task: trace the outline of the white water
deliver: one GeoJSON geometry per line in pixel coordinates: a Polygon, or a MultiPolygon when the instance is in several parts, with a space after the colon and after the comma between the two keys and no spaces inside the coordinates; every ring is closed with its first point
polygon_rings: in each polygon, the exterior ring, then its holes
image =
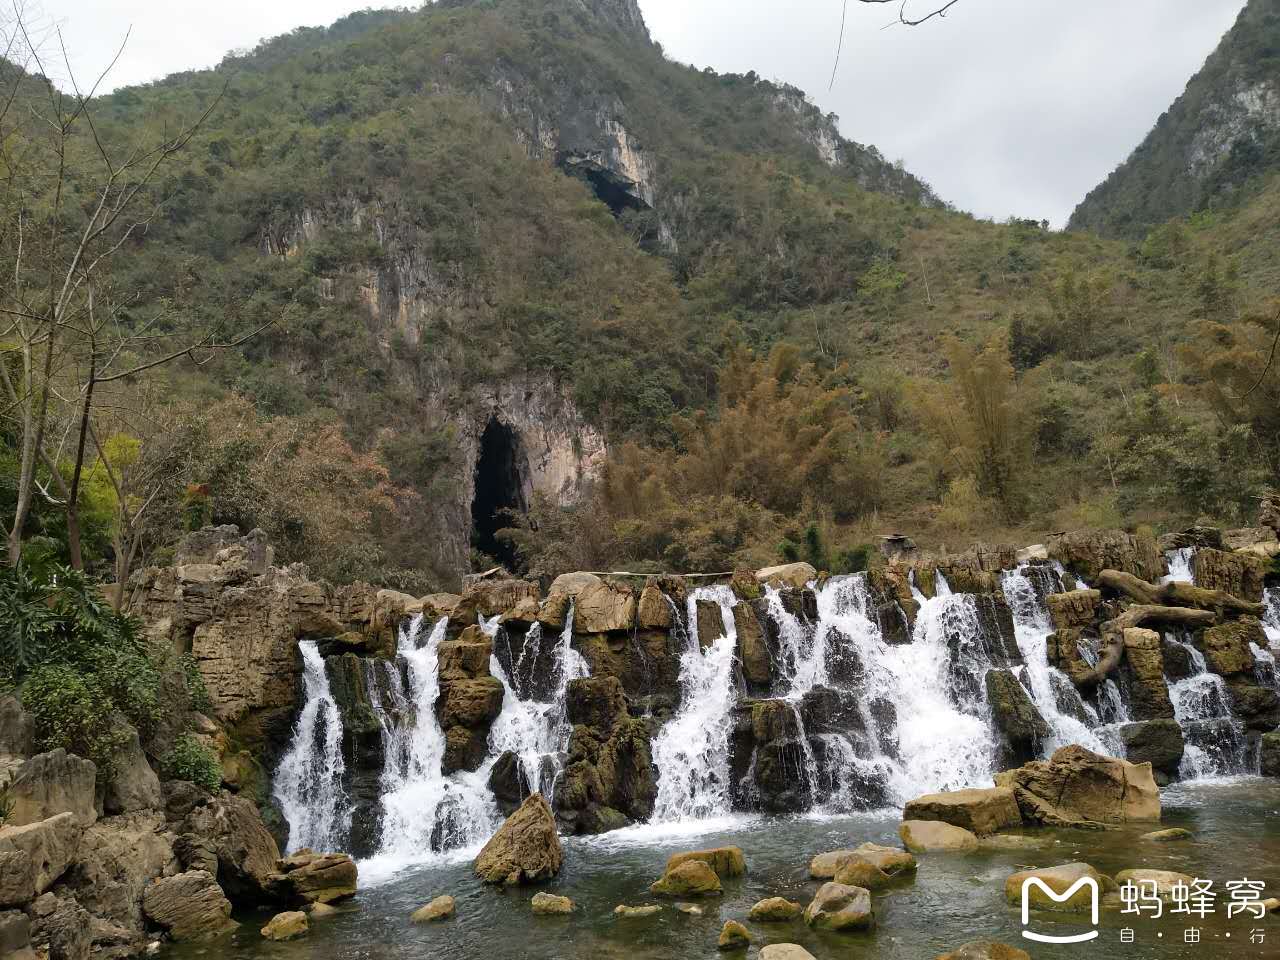
{"type": "Polygon", "coordinates": [[[1208,671],[1203,655],[1191,644],[1171,634],[1166,639],[1188,651],[1194,674],[1172,685],[1169,691],[1177,720],[1184,732],[1185,749],[1179,772],[1180,777],[1185,780],[1246,774],[1252,771],[1244,726],[1231,715],[1229,694],[1223,678],[1208,671]]]}
{"type": "Polygon", "coordinates": [[[732,710],[738,696],[734,676],[737,640],[732,608],[737,599],[728,585],[700,587],[688,593],[684,626],[685,648],[680,661],[681,706],[652,741],[652,756],[658,777],[658,790],[652,822],[694,820],[730,814],[729,738],[733,724],[732,710]],[[720,606],[723,634],[703,651],[697,636],[696,601],[711,600],[720,606]]]}
{"type": "Polygon", "coordinates": [[[295,725],[291,745],[276,771],[273,793],[290,828],[288,848],[290,852],[306,847],[321,851],[336,850],[349,829],[350,808],[341,781],[345,768],[341,752],[342,723],[337,706],[332,697],[323,659],[314,640],[298,644],[303,663],[304,704],[295,725]]]}
{"type": "Polygon", "coordinates": [[[1280,647],[1280,587],[1268,587],[1264,594],[1264,604],[1263,627],[1271,647],[1280,647]]]}
{"type": "MultiPolygon", "coordinates": [[[[1083,701],[1067,676],[1049,664],[1047,655],[1048,639],[1054,630],[1047,607],[1039,598],[1026,565],[1001,573],[1001,588],[1013,614],[1016,640],[1025,662],[1025,675],[1032,699],[1051,731],[1050,741],[1042,745],[1042,755],[1047,756],[1062,747],[1076,743],[1095,752],[1112,753],[1114,749],[1077,717],[1081,714],[1098,717],[1083,701]],[[1074,711],[1064,713],[1063,707],[1074,711]]],[[[1113,682],[1107,681],[1118,702],[1119,693],[1113,682]]]]}
{"type": "Polygon", "coordinates": [[[496,654],[490,657],[490,672],[503,683],[504,691],[502,710],[490,729],[489,740],[490,764],[508,750],[519,757],[525,784],[532,790],[540,790],[550,803],[563,765],[562,756],[573,730],[565,712],[569,681],[589,676],[589,668],[584,658],[571,644],[575,609],[571,601],[555,655],[550,700],[538,701],[532,694],[535,666],[541,651],[542,633],[541,624],[534,624],[529,631],[519,654],[512,663],[512,678],[508,677],[496,654]]]}
{"type": "Polygon", "coordinates": [[[394,699],[411,711],[412,717],[392,717],[380,698],[373,705],[383,726],[386,757],[382,780],[383,819],[380,848],[373,858],[361,864],[361,872],[376,880],[392,874],[407,865],[431,861],[450,851],[466,851],[485,841],[501,820],[487,784],[490,763],[475,771],[444,775],[445,736],[434,711],[439,694],[438,648],[447,628],[447,617],[436,621],[425,642],[421,642],[422,618],[419,614],[400,630],[397,657],[408,673],[407,690],[401,683],[400,670],[394,670],[394,699]]]}
{"type": "Polygon", "coordinates": [[[1187,547],[1174,550],[1166,551],[1164,555],[1169,573],[1160,579],[1159,584],[1167,584],[1172,582],[1193,583],[1192,561],[1196,551],[1196,547],[1187,547]]]}

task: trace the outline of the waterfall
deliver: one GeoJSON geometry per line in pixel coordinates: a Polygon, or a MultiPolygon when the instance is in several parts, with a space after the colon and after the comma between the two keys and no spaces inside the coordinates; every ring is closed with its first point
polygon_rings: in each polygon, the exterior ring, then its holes
{"type": "Polygon", "coordinates": [[[737,599],[727,585],[699,587],[688,594],[683,626],[672,626],[683,630],[685,648],[680,660],[681,704],[673,717],[665,724],[652,742],[652,758],[658,774],[658,790],[653,820],[659,822],[701,819],[730,813],[729,739],[733,723],[732,711],[737,695],[734,673],[737,640],[732,608],[737,599]],[[723,633],[703,651],[699,643],[697,627],[697,600],[709,600],[720,605],[723,633]]]}
{"type": "Polygon", "coordinates": [[[496,653],[490,658],[490,672],[502,682],[504,688],[503,709],[494,721],[489,734],[490,764],[508,750],[518,756],[524,781],[533,790],[540,790],[550,803],[563,766],[563,758],[572,730],[566,713],[568,684],[572,680],[590,676],[589,667],[580,653],[571,646],[575,608],[571,601],[550,666],[549,682],[543,686],[550,692],[546,699],[538,699],[539,678],[535,669],[542,654],[542,627],[536,623],[530,628],[519,654],[512,658],[510,677],[496,653]]]}
{"type": "Polygon", "coordinates": [[[1193,583],[1192,560],[1196,551],[1196,547],[1187,547],[1168,551],[1164,555],[1169,573],[1158,581],[1161,585],[1173,582],[1193,583]]]}
{"type": "MultiPolygon", "coordinates": [[[[1049,665],[1047,653],[1048,639],[1054,630],[1047,608],[1032,582],[1032,574],[1057,577],[1052,567],[1040,567],[1035,571],[1024,564],[1001,573],[1001,588],[1013,615],[1016,641],[1025,662],[1025,676],[1031,697],[1051,731],[1051,741],[1041,747],[1045,756],[1064,746],[1078,744],[1099,753],[1114,753],[1114,743],[1109,744],[1079,719],[1082,714],[1098,721],[1099,715],[1082,700],[1069,678],[1060,671],[1049,665]]],[[[1108,679],[1103,695],[1110,696],[1112,709],[1120,702],[1118,688],[1108,679]]]]}
{"type": "Polygon", "coordinates": [[[1271,647],[1280,647],[1280,587],[1268,587],[1264,594],[1264,604],[1263,627],[1271,647]]]}
{"type": "Polygon", "coordinates": [[[1250,772],[1252,764],[1244,726],[1231,713],[1229,693],[1224,678],[1208,671],[1203,655],[1193,645],[1173,635],[1167,635],[1166,639],[1186,651],[1193,668],[1193,674],[1175,683],[1169,690],[1177,720],[1184,733],[1185,749],[1179,772],[1183,779],[1242,774],[1250,772]]]}
{"type": "Polygon", "coordinates": [[[273,793],[290,828],[289,852],[305,847],[323,851],[340,849],[349,828],[350,808],[341,782],[345,767],[341,752],[342,724],[337,706],[332,696],[323,658],[314,641],[304,641],[298,644],[303,663],[304,705],[295,724],[291,744],[276,770],[273,793]]]}
{"type": "Polygon", "coordinates": [[[486,840],[499,823],[498,811],[487,785],[488,763],[475,772],[460,771],[446,777],[442,771],[446,741],[434,709],[439,693],[438,648],[447,628],[447,617],[436,621],[425,641],[421,642],[423,619],[419,614],[399,631],[398,663],[404,666],[407,685],[399,669],[390,668],[393,704],[409,715],[397,717],[388,712],[388,705],[380,695],[371,704],[384,730],[385,765],[382,776],[382,831],[379,851],[362,869],[376,876],[386,875],[406,865],[427,861],[443,851],[470,848],[486,840]]]}

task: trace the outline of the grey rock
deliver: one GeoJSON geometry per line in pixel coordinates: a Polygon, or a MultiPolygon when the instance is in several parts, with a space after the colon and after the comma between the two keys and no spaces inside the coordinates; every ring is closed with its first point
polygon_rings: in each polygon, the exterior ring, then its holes
{"type": "Polygon", "coordinates": [[[64,812],[71,812],[82,827],[87,827],[96,821],[95,787],[96,767],[94,763],[59,750],[33,756],[18,768],[10,788],[13,809],[6,821],[8,825],[17,826],[43,821],[64,812]]]}

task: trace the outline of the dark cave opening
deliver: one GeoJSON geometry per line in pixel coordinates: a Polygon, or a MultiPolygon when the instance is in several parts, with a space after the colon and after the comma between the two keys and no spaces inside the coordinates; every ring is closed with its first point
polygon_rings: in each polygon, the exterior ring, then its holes
{"type": "Polygon", "coordinates": [[[513,510],[524,513],[527,509],[524,480],[526,460],[519,434],[491,416],[482,434],[475,473],[475,490],[472,505],[472,547],[493,558],[511,570],[515,570],[517,558],[513,546],[495,536],[498,531],[513,524],[504,511],[513,510]]]}
{"type": "Polygon", "coordinates": [[[626,209],[643,210],[649,206],[636,193],[636,183],[605,166],[595,157],[572,154],[562,154],[558,161],[562,171],[585,180],[598,198],[608,206],[614,216],[620,216],[626,209]]]}

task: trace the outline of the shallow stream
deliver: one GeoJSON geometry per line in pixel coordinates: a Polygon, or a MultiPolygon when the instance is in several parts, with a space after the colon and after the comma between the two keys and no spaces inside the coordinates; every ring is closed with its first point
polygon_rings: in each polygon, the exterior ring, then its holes
{"type": "MultiPolygon", "coordinates": [[[[1264,880],[1267,896],[1280,896],[1280,782],[1252,778],[1174,786],[1164,792],[1164,826],[1183,826],[1196,833],[1193,841],[1162,844],[1137,840],[1149,824],[1099,833],[1050,831],[1044,848],[974,854],[921,856],[917,879],[874,898],[878,928],[868,934],[818,934],[797,923],[747,924],[757,941],[747,953],[718,954],[715,941],[725,918],[744,919],[753,902],[775,894],[806,903],[820,884],[808,878],[807,865],[813,854],[870,841],[898,846],[896,811],[830,819],[745,819],[662,828],[642,827],[593,838],[567,838],[563,873],[546,890],[573,898],[578,910],[569,918],[533,916],[528,905],[533,889],[506,892],[484,886],[471,876],[470,858],[459,850],[451,861],[408,869],[376,885],[368,885],[333,918],[315,922],[308,938],[281,944],[265,942],[257,931],[269,915],[242,914],[240,931],[214,944],[174,946],[165,957],[250,960],[428,960],[447,957],[453,960],[644,960],[757,956],[759,946],[773,941],[802,943],[817,959],[926,960],[973,939],[991,938],[1022,946],[1037,960],[1280,958],[1280,914],[1258,921],[1244,914],[1227,919],[1227,880],[1264,880]],[[1019,909],[1004,902],[1006,876],[1027,865],[1044,866],[1084,859],[1106,874],[1137,867],[1173,870],[1216,881],[1217,911],[1203,920],[1166,914],[1157,920],[1104,912],[1096,941],[1068,946],[1035,945],[1022,940],[1019,909]],[[749,875],[726,883],[724,896],[701,901],[703,916],[687,916],[646,891],[672,852],[728,844],[743,847],[749,875]],[[413,910],[443,892],[458,899],[455,920],[415,927],[407,919],[413,910]],[[661,915],[642,919],[614,918],[617,903],[664,902],[661,915]],[[1188,927],[1201,929],[1201,943],[1185,943],[1188,927]],[[1125,927],[1134,930],[1134,944],[1120,942],[1125,927]],[[1250,943],[1254,930],[1264,931],[1264,943],[1250,943]]],[[[1045,934],[1066,935],[1090,930],[1087,915],[1032,914],[1032,927],[1045,934]]]]}

